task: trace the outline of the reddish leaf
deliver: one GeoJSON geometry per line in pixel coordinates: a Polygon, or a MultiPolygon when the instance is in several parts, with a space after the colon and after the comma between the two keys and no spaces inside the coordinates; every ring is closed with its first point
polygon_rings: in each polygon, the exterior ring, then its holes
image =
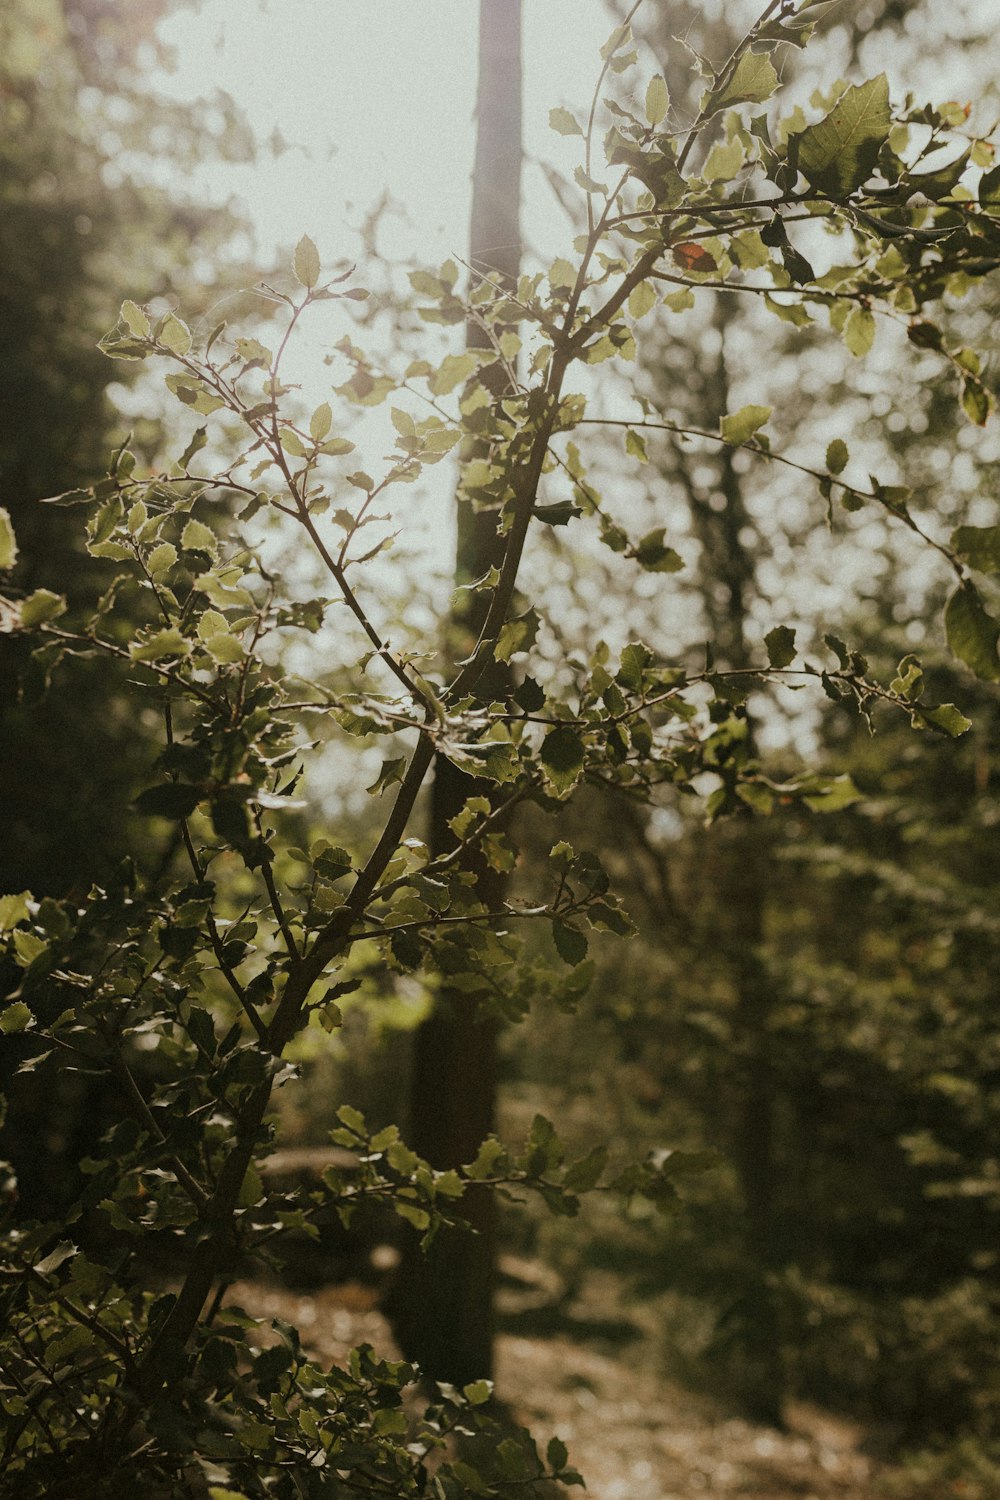
{"type": "Polygon", "coordinates": [[[717,263],[711,254],[699,244],[695,242],[681,242],[673,247],[672,252],[674,262],[687,272],[710,273],[718,270],[717,263]]]}

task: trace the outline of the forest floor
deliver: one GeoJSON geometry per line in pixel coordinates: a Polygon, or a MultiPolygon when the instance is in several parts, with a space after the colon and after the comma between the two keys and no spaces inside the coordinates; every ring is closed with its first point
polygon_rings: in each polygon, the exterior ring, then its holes
{"type": "MultiPolygon", "coordinates": [[[[573,1331],[569,1320],[562,1331],[534,1332],[525,1317],[523,1332],[500,1334],[497,1351],[496,1389],[515,1419],[543,1441],[555,1434],[565,1442],[572,1462],[585,1475],[589,1500],[720,1500],[724,1497],[751,1497],[755,1500],[906,1500],[928,1492],[907,1483],[901,1471],[866,1454],[862,1428],[808,1406],[791,1407],[785,1432],[736,1418],[659,1374],[642,1344],[626,1347],[573,1331]]],[[[352,1281],[302,1293],[259,1282],[239,1282],[230,1289],[230,1299],[259,1318],[281,1317],[294,1324],[312,1353],[326,1363],[342,1362],[351,1346],[367,1341],[384,1357],[398,1357],[387,1322],[379,1312],[373,1288],[352,1281]]]]}

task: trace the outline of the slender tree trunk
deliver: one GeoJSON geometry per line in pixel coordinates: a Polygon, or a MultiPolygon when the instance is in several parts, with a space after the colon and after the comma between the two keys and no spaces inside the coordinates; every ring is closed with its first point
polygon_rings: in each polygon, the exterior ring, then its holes
{"type": "MultiPolygon", "coordinates": [[[[492,1193],[473,1189],[463,1207],[472,1231],[442,1235],[425,1258],[413,1244],[407,1248],[391,1310],[405,1354],[418,1362],[428,1377],[460,1384],[489,1375],[492,1369],[493,1305],[496,1252],[496,1212],[492,1193]]],[[[521,93],[521,0],[481,0],[479,23],[479,75],[470,257],[475,270],[516,283],[520,259],[521,93]]],[[[477,1017],[476,997],[441,988],[434,1013],[416,1032],[409,1129],[414,1148],[440,1169],[472,1160],[483,1137],[495,1127],[497,1025],[477,1017]]],[[[448,824],[471,795],[489,795],[489,788],[440,758],[435,766],[429,844],[434,854],[447,850],[453,840],[448,824]]],[[[459,503],[455,579],[464,585],[483,575],[498,558],[495,512],[475,512],[459,503]]],[[[452,618],[452,635],[459,657],[471,649],[482,621],[483,602],[466,593],[469,604],[452,618]]],[[[504,897],[505,877],[477,866],[481,896],[494,910],[504,897]]],[[[496,674],[487,674],[476,691],[488,701],[504,690],[496,674]]],[[[488,346],[480,327],[470,321],[466,332],[469,348],[488,346]]],[[[503,394],[504,372],[497,364],[491,384],[497,396],[503,394]]]]}

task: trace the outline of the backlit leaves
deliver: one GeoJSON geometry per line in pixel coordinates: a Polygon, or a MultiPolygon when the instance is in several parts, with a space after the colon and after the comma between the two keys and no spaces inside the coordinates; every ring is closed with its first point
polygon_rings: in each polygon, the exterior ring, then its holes
{"type": "Polygon", "coordinates": [[[976,676],[988,681],[1000,681],[1000,660],[997,653],[997,645],[1000,628],[984,608],[980,595],[973,585],[966,583],[957,588],[951,596],[945,609],[945,628],[949,646],[953,653],[973,671],[976,676]]]}
{"type": "Polygon", "coordinates": [[[824,119],[792,138],[795,144],[794,161],[811,186],[838,200],[845,197],[863,184],[872,173],[880,150],[888,135],[890,127],[888,80],[884,73],[871,81],[847,89],[824,119]]]}
{"type": "Polygon", "coordinates": [[[321,266],[317,248],[313,240],[307,235],[303,235],[296,246],[293,256],[293,270],[297,280],[308,290],[315,287],[319,279],[321,266]]]}

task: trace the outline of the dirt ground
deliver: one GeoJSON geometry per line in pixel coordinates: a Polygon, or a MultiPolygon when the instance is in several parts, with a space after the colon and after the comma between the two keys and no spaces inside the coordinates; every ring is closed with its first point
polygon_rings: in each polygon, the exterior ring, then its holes
{"type": "MultiPolygon", "coordinates": [[[[497,1394],[540,1440],[559,1435],[585,1479],[590,1500],[717,1500],[737,1496],[763,1500],[884,1500],[892,1472],[864,1454],[860,1429],[809,1407],[792,1408],[785,1433],[728,1416],[658,1375],[627,1351],[606,1352],[561,1333],[550,1337],[501,1335],[497,1353],[497,1394]]],[[[297,1326],[306,1345],[326,1363],[341,1362],[352,1345],[367,1341],[385,1356],[398,1357],[388,1325],[377,1309],[373,1290],[352,1282],[302,1294],[258,1283],[236,1283],[229,1299],[261,1318],[283,1317],[297,1326]]],[[[894,1496],[906,1493],[893,1485],[894,1496]]]]}

